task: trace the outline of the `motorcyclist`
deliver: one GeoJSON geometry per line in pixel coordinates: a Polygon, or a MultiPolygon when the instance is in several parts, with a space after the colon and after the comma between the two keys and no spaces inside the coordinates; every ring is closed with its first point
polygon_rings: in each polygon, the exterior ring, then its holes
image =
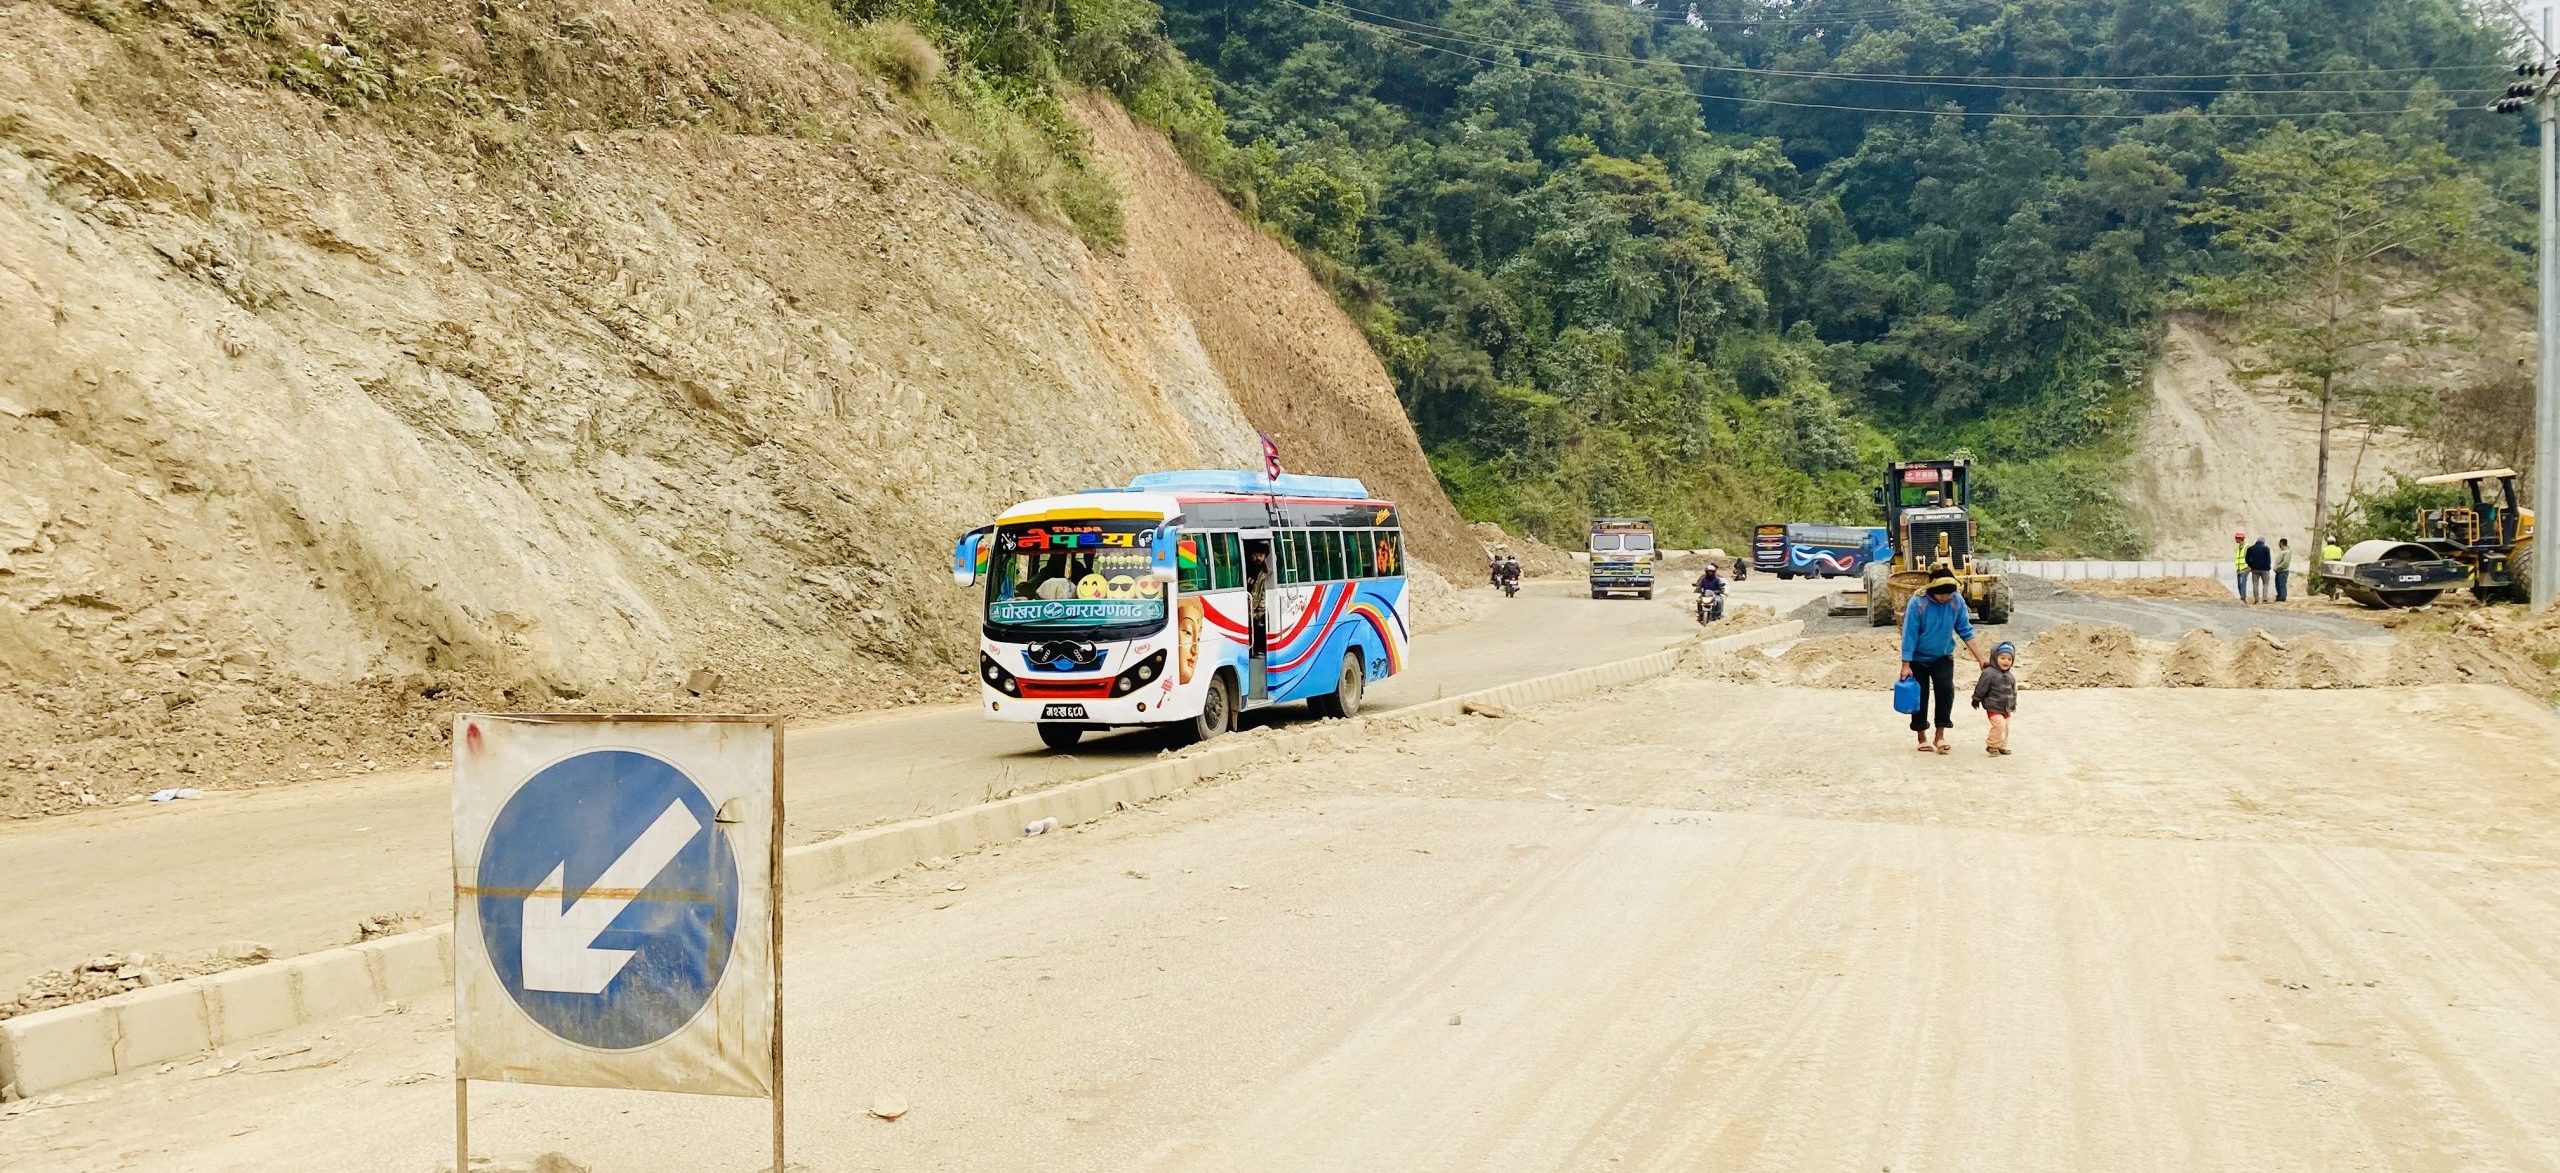
{"type": "Polygon", "coordinates": [[[1521,563],[1516,556],[1506,554],[1497,560],[1494,572],[1495,584],[1508,590],[1516,590],[1522,575],[1521,563]]]}
{"type": "Polygon", "coordinates": [[[1488,583],[1498,588],[1501,584],[1506,561],[1509,557],[1508,552],[1498,549],[1489,553],[1488,583]]]}
{"type": "Polygon", "coordinates": [[[1719,575],[1717,564],[1710,561],[1694,585],[1699,602],[1699,618],[1702,624],[1722,618],[1727,584],[1719,575]]]}

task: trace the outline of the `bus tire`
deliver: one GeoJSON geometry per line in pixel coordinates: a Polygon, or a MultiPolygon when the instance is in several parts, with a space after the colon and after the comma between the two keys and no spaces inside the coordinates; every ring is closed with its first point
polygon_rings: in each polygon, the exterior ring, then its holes
{"type": "Polygon", "coordinates": [[[1777,578],[1782,581],[1791,581],[1795,576],[1794,572],[1786,570],[1780,570],[1775,572],[1777,578]]]}
{"type": "Polygon", "coordinates": [[[1235,729],[1238,718],[1237,693],[1234,676],[1223,668],[1213,677],[1205,694],[1201,712],[1190,719],[1174,726],[1178,744],[1189,745],[1208,740],[1235,729]]]}
{"type": "Polygon", "coordinates": [[[1310,698],[1310,708],[1321,718],[1342,719],[1356,716],[1361,710],[1365,694],[1365,665],[1360,647],[1355,646],[1346,650],[1341,665],[1336,689],[1333,693],[1310,698]]]}
{"type": "Polygon", "coordinates": [[[1037,728],[1040,739],[1047,748],[1054,751],[1063,751],[1071,749],[1077,744],[1083,731],[1082,727],[1073,725],[1052,723],[1040,723],[1037,728]]]}

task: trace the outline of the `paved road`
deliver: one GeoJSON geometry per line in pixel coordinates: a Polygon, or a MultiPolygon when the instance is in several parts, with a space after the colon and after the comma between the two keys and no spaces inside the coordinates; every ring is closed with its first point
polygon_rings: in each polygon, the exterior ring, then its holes
{"type": "MultiPolygon", "coordinates": [[[[1866,695],[1672,680],[1267,769],[1139,811],[961,860],[952,870],[795,900],[787,932],[794,1170],[1533,1173],[1860,1170],[2522,1170],[2560,1167],[2560,961],[2547,928],[2560,899],[2560,830],[2546,804],[2560,730],[2524,697],[2490,688],[2266,693],[2199,689],[2054,693],[2027,711],[2017,757],[1918,758],[1866,695]],[[894,1125],[862,1111],[885,1093],[913,1105],[894,1125]],[[2335,771],[2266,768],[2346,756],[2335,771]]],[[[432,1000],[73,1092],[0,1124],[0,1165],[19,1172],[428,1170],[451,1158],[450,1015],[432,1000]]],[[[480,1152],[553,1152],[614,1173],[760,1169],[763,1103],[484,1083],[471,1094],[480,1152]]]]}
{"type": "MultiPolygon", "coordinates": [[[[449,920],[449,778],[444,771],[409,771],[212,795],[200,802],[121,807],[0,828],[0,992],[42,969],[70,965],[105,951],[185,950],[246,939],[295,953],[351,939],[358,919],[377,914],[417,914],[428,924],[449,920]]],[[[792,730],[787,739],[789,838],[796,844],[881,822],[935,814],[1004,794],[1109,771],[1165,751],[1163,738],[1142,731],[1090,738],[1071,755],[1048,753],[1027,727],[984,722],[969,704],[901,710],[792,730]]],[[[1668,599],[1592,601],[1569,581],[1531,582],[1516,600],[1493,599],[1476,622],[1418,638],[1408,671],[1371,689],[1369,705],[1382,710],[1655,650],[1698,631],[1668,599]]],[[[1790,609],[1805,591],[1754,580],[1740,597],[1790,609]]],[[[1259,720],[1308,720],[1303,706],[1289,706],[1259,720]]]]}

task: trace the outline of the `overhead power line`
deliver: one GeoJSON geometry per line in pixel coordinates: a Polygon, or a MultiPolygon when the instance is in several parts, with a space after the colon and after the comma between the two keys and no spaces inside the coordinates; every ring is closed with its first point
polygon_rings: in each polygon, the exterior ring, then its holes
{"type": "MultiPolygon", "coordinates": [[[[1604,86],[1626,92],[1672,94],[1729,104],[1824,110],[1844,112],[1991,119],[2106,121],[2144,121],[2152,118],[2181,117],[2223,121],[2257,121],[2330,117],[2406,117],[2411,110],[2326,110],[2283,112],[2242,112],[2189,109],[2144,113],[2017,111],[1980,111],[1954,107],[1885,107],[1728,95],[1695,91],[1685,87],[1650,86],[1538,68],[1534,66],[1490,59],[1409,36],[1404,30],[1345,17],[1293,0],[1283,2],[1372,32],[1412,47],[1496,68],[1505,68],[1580,84],[1604,86]]],[[[2472,110],[2471,106],[2455,105],[2451,111],[2472,110]]],[[[1839,75],[1855,81],[1858,75],[1839,75]]]]}
{"type": "Polygon", "coordinates": [[[1784,23],[1796,26],[1850,23],[1918,15],[1939,15],[1983,8],[1996,0],[1957,0],[1951,3],[1910,5],[1903,7],[1827,13],[1773,9],[1761,15],[1738,17],[1700,15],[1694,19],[1685,14],[1690,5],[1680,4],[1680,11],[1618,3],[1575,3],[1570,0],[1550,0],[1559,11],[1569,7],[1597,13],[1623,14],[1656,23],[1698,26],[1754,26],[1771,23],[1784,23]]]}
{"type": "MultiPolygon", "coordinates": [[[[1644,65],[1665,64],[1687,71],[1794,79],[1999,90],[2083,93],[2214,95],[2235,92],[2227,88],[2060,85],[2034,83],[2089,79],[2050,77],[2004,81],[1964,75],[1909,75],[1850,73],[1691,63],[1665,57],[1638,57],[1458,33],[1446,28],[1344,4],[1338,7],[1353,17],[1290,0],[1296,6],[1341,22],[1372,29],[1382,27],[1373,21],[1389,21],[1400,27],[1389,30],[1481,48],[1501,48],[1590,61],[1644,65]]],[[[2404,96],[2418,91],[2317,88],[2289,88],[2278,90],[2252,90],[2248,93],[2365,96],[2404,96]]],[[[2494,88],[2437,90],[2448,97],[2469,97],[2500,92],[2494,88]]]]}
{"type": "MultiPolygon", "coordinates": [[[[1838,77],[1860,80],[1996,82],[2001,81],[2074,81],[2089,82],[2196,81],[2309,77],[2388,76],[2454,73],[2478,76],[2495,68],[2488,65],[2463,64],[2422,66],[2369,66],[2295,70],[2122,74],[1981,74],[1871,73],[1839,74],[1816,71],[1761,71],[1783,76],[1838,77]]],[[[1571,0],[1550,0],[1558,10],[1574,6],[1596,12],[1629,12],[1661,24],[1682,25],[1686,22],[1676,15],[1604,4],[1580,5],[1571,0]]],[[[1990,0],[1972,0],[1940,7],[1916,6],[1904,12],[1933,12],[1982,7],[1990,0]]],[[[1344,5],[1345,10],[1404,24],[1432,27],[1419,22],[1344,5]]],[[[1757,25],[1767,22],[1762,17],[1745,20],[1707,20],[1711,24],[1757,25]]],[[[1846,17],[1796,18],[1797,25],[1846,17]]],[[[1860,16],[1875,16],[1898,10],[1872,10],[1860,16]]],[[[1703,68],[1745,69],[1739,66],[1703,68]]]]}

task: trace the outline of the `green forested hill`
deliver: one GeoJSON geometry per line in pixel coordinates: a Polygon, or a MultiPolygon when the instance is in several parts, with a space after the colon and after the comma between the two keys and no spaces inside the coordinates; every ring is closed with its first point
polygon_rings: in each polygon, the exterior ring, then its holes
{"type": "Polygon", "coordinates": [[[1026,0],[836,0],[857,17],[917,20],[959,59],[958,84],[1035,108],[1060,84],[1102,85],[1172,133],[1197,166],[1304,254],[1370,334],[1454,497],[1467,513],[1570,543],[1593,512],[1654,514],[1676,542],[1735,539],[1757,519],[1867,520],[1869,491],[1885,458],[1969,454],[1982,462],[1979,504],[1998,548],[2128,552],[2137,543],[2114,499],[2158,315],[2190,275],[2222,263],[2184,213],[2225,175],[2224,153],[2282,124],[2385,140],[2381,149],[2480,172],[2522,220],[2533,193],[2524,125],[2479,110],[2509,78],[2514,26],[2456,0],[1354,0],[1026,0]]]}
{"type": "Polygon", "coordinates": [[[1985,461],[1984,510],[2006,546],[2122,550],[2134,541],[2109,503],[2120,431],[2149,352],[2153,317],[2205,237],[2181,226],[2180,206],[2217,178],[2221,152],[2280,120],[2450,145],[2458,157],[2524,181],[2518,123],[2476,111],[2507,78],[2508,34],[2453,0],[1823,0],[1785,5],[1564,0],[1356,0],[1356,4],[1170,0],[1165,21],[1179,47],[1210,71],[1259,214],[1320,259],[1379,347],[1462,510],[1565,539],[1588,512],[1651,512],[1684,533],[1724,540],[1753,519],[1806,515],[1861,519],[1881,460],[1963,450],[1985,461]]]}

